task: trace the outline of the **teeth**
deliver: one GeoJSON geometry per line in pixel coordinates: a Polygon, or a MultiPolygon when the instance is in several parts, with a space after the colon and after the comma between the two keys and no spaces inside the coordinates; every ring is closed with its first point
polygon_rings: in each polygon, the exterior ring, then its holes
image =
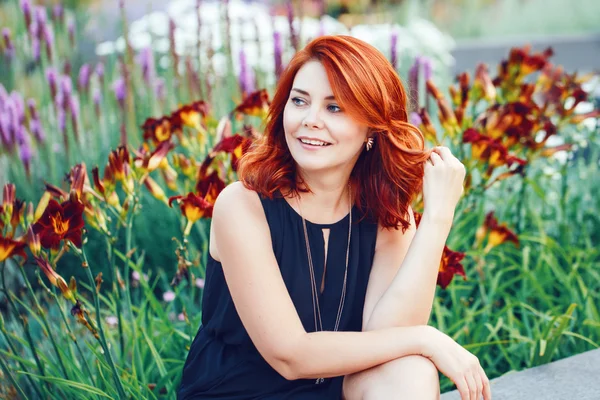
{"type": "Polygon", "coordinates": [[[320,146],[324,146],[328,145],[328,143],[312,140],[300,139],[301,142],[307,144],[315,145],[320,146]]]}

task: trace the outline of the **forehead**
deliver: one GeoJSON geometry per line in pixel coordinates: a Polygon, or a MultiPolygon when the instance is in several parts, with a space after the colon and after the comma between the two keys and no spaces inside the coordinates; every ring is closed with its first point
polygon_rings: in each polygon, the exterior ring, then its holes
{"type": "Polygon", "coordinates": [[[326,70],[320,62],[316,61],[309,61],[302,66],[298,71],[294,79],[293,87],[304,90],[312,95],[319,96],[328,96],[332,94],[331,86],[328,79],[326,70]]]}

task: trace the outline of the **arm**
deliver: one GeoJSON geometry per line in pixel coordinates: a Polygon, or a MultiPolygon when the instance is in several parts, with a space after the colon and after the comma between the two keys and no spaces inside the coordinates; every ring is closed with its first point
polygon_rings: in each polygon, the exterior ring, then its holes
{"type": "Polygon", "coordinates": [[[451,221],[431,218],[430,214],[424,213],[418,229],[415,229],[413,210],[409,208],[411,226],[404,234],[399,230],[380,231],[365,301],[363,320],[363,331],[397,326],[427,325],[433,301],[441,256],[451,227],[451,221]]]}
{"type": "Polygon", "coordinates": [[[285,286],[273,252],[269,229],[258,196],[252,191],[248,190],[239,182],[235,182],[222,191],[215,204],[212,221],[217,250],[223,267],[224,275],[238,314],[251,339],[264,359],[283,376],[290,379],[339,376],[360,371],[406,355],[423,353],[425,345],[422,332],[429,327],[398,327],[370,332],[329,332],[307,333],[304,329],[285,286]]]}
{"type": "Polygon", "coordinates": [[[423,189],[424,212],[418,230],[414,233],[414,216],[410,207],[408,209],[412,230],[403,235],[401,231],[386,231],[380,245],[378,236],[375,256],[367,290],[363,315],[363,330],[379,329],[383,327],[427,324],[432,307],[441,256],[453,221],[455,207],[463,192],[463,184],[466,173],[464,165],[453,155],[447,147],[439,146],[434,148],[424,166],[423,189]]]}

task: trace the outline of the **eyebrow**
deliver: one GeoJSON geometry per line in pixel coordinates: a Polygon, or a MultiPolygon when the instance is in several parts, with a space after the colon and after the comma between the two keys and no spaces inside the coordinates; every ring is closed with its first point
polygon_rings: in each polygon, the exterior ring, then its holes
{"type": "MultiPolygon", "coordinates": [[[[310,97],[309,93],[303,90],[295,88],[292,88],[292,91],[296,91],[300,93],[310,97]]],[[[335,97],[332,95],[330,96],[325,97],[325,100],[335,100],[335,97]]]]}

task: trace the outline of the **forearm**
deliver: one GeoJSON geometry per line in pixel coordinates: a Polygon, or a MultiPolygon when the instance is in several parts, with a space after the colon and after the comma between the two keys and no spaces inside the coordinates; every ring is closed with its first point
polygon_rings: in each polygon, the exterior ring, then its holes
{"type": "Polygon", "coordinates": [[[397,327],[367,332],[316,332],[305,334],[296,345],[288,367],[291,375],[294,379],[324,378],[345,375],[361,371],[395,359],[403,356],[423,353],[425,344],[424,336],[429,327],[425,326],[412,326],[410,327],[397,327]]]}
{"type": "Polygon", "coordinates": [[[442,254],[451,226],[451,220],[436,220],[425,213],[421,221],[401,266],[387,289],[376,304],[366,325],[364,330],[371,330],[399,326],[426,325],[429,319],[436,287],[436,283],[442,254]]]}

